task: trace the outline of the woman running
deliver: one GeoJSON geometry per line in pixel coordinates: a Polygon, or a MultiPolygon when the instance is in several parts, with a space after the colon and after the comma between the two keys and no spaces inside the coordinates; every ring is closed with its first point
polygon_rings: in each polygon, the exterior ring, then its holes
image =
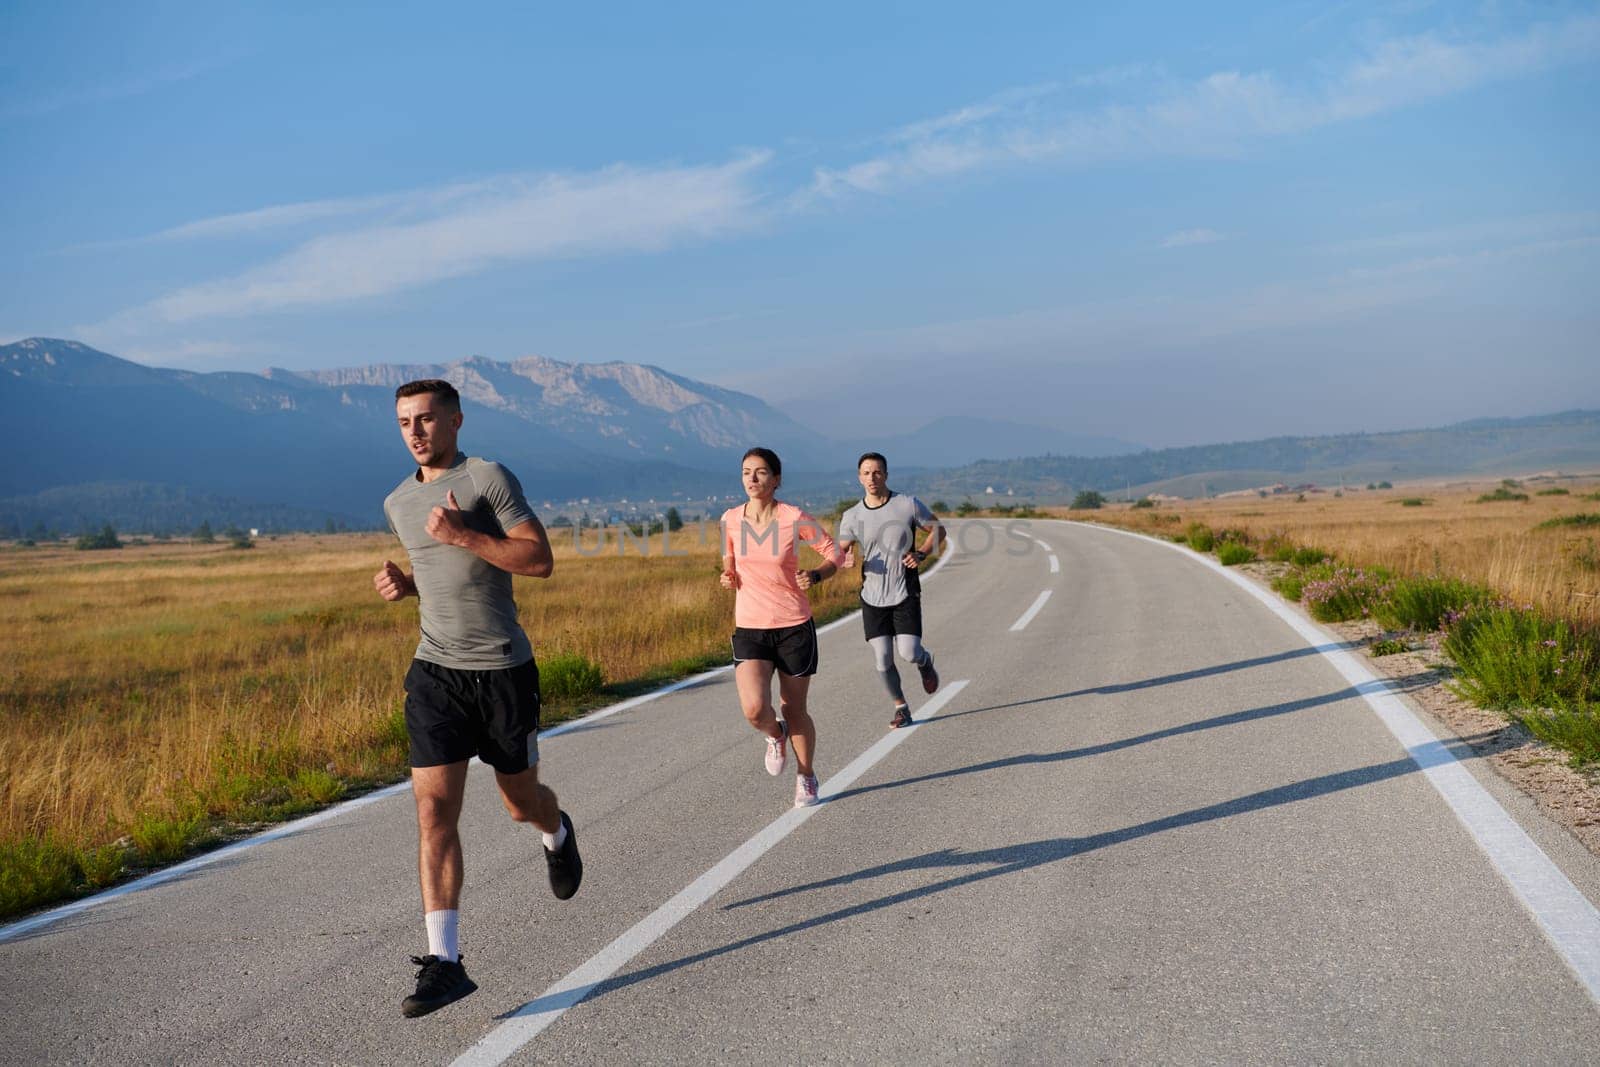
{"type": "Polygon", "coordinates": [[[742,457],[742,479],[749,501],[728,510],[722,518],[723,548],[721,586],[736,591],[735,630],[732,639],[736,684],[742,709],[749,723],[768,738],[764,764],[769,775],[780,775],[786,763],[788,745],[792,740],[797,767],[795,807],[817,804],[818,786],[813,763],[816,742],[815,728],[805,705],[810,681],[818,666],[817,637],[806,589],[835,574],[842,559],[837,546],[817,521],[796,506],[777,500],[774,495],[781,483],[781,460],[771,449],[755,447],[742,457]],[[799,542],[809,543],[825,560],[820,568],[804,570],[797,568],[799,542]],[[774,710],[771,698],[771,678],[777,670],[782,718],[774,710]]]}

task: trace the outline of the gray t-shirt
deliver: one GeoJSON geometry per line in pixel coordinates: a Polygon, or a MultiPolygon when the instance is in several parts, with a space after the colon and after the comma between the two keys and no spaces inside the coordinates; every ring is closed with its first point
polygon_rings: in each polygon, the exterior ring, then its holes
{"type": "Polygon", "coordinates": [[[845,512],[839,523],[837,540],[841,543],[854,541],[859,547],[862,571],[861,599],[874,607],[893,607],[913,595],[920,595],[920,584],[916,571],[907,571],[902,562],[903,554],[914,547],[915,529],[931,527],[937,521],[931,511],[916,497],[892,493],[888,501],[877,507],[871,507],[863,500],[845,512]]]}
{"type": "Polygon", "coordinates": [[[403,481],[383,502],[388,524],[408,552],[420,600],[421,641],[414,656],[419,659],[459,670],[497,670],[518,666],[532,658],[532,646],[519,624],[512,589],[512,575],[463,548],[438,542],[427,533],[426,522],[433,507],[446,505],[446,492],[453,492],[469,528],[498,537],[534,517],[516,477],[499,464],[459,454],[450,469],[431,482],[422,482],[417,473],[403,481]]]}

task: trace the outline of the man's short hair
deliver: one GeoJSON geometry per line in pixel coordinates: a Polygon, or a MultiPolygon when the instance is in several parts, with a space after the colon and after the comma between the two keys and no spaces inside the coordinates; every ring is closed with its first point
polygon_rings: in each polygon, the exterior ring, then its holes
{"type": "Polygon", "coordinates": [[[881,453],[870,451],[861,455],[857,463],[857,469],[859,470],[862,464],[869,460],[875,460],[881,464],[886,473],[889,466],[886,459],[881,453]]]}
{"type": "Polygon", "coordinates": [[[454,411],[461,411],[460,397],[456,388],[447,381],[439,379],[425,379],[408,382],[397,388],[395,395],[396,401],[403,398],[430,393],[438,396],[442,404],[454,411]]]}

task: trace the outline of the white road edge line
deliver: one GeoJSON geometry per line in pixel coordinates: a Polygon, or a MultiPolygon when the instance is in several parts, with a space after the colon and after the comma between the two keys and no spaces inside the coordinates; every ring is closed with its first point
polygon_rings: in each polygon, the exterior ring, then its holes
{"type": "MultiPolygon", "coordinates": [[[[123,896],[152,888],[255,847],[293,835],[370,804],[410,790],[409,778],[298,819],[116,887],[0,927],[1,944],[123,896]]],[[[697,684],[732,669],[732,664],[726,664],[607,707],[539,732],[539,740],[544,741],[697,684]]],[[[932,579],[957,552],[953,541],[947,540],[947,550],[923,579],[932,579]]],[[[818,629],[819,636],[858,618],[860,611],[854,611],[818,629]]]]}
{"type": "Polygon", "coordinates": [[[1033,603],[1021,617],[1009,627],[1011,632],[1019,632],[1025,628],[1039,612],[1051,596],[1054,590],[1046,589],[1040,593],[1033,603]]]}
{"type": "MultiPolygon", "coordinates": [[[[1386,680],[1372,673],[1359,659],[1344,649],[1317,647],[1319,652],[1361,695],[1431,783],[1596,1003],[1600,1007],[1600,912],[1493,797],[1415,715],[1386,680]]],[[[1217,572],[1261,601],[1314,647],[1336,643],[1332,635],[1247,578],[1182,546],[1128,531],[1085,523],[1074,524],[1138,538],[1179,552],[1217,572]]]]}
{"type": "MultiPolygon", "coordinates": [[[[486,1067],[506,1061],[645,949],[653,944],[819,811],[826,810],[826,802],[844,791],[915,731],[916,726],[888,732],[820,787],[821,806],[794,808],[777,818],[665,903],[529,1003],[521,1006],[507,1019],[454,1061],[452,1067],[486,1067]]],[[[948,683],[919,712],[918,725],[937,716],[971,681],[964,679],[948,683]]]]}

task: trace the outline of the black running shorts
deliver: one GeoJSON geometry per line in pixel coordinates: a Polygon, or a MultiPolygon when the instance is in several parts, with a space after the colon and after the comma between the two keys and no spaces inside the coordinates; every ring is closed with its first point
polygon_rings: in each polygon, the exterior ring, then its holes
{"type": "Polygon", "coordinates": [[[414,660],[406,676],[405,720],[410,741],[410,766],[417,767],[440,766],[479,757],[497,771],[513,775],[538,762],[537,735],[540,709],[539,674],[534,659],[515,667],[497,670],[458,670],[422,660],[414,660]]]}
{"type": "Polygon", "coordinates": [[[906,635],[922,636],[922,621],[919,595],[913,595],[890,607],[878,607],[862,601],[862,619],[866,641],[883,636],[906,635]]]}
{"type": "Polygon", "coordinates": [[[814,620],[809,620],[799,625],[774,629],[736,628],[732,638],[733,657],[736,663],[748,660],[772,661],[783,674],[796,677],[810,676],[816,673],[818,662],[818,648],[814,620]]]}

